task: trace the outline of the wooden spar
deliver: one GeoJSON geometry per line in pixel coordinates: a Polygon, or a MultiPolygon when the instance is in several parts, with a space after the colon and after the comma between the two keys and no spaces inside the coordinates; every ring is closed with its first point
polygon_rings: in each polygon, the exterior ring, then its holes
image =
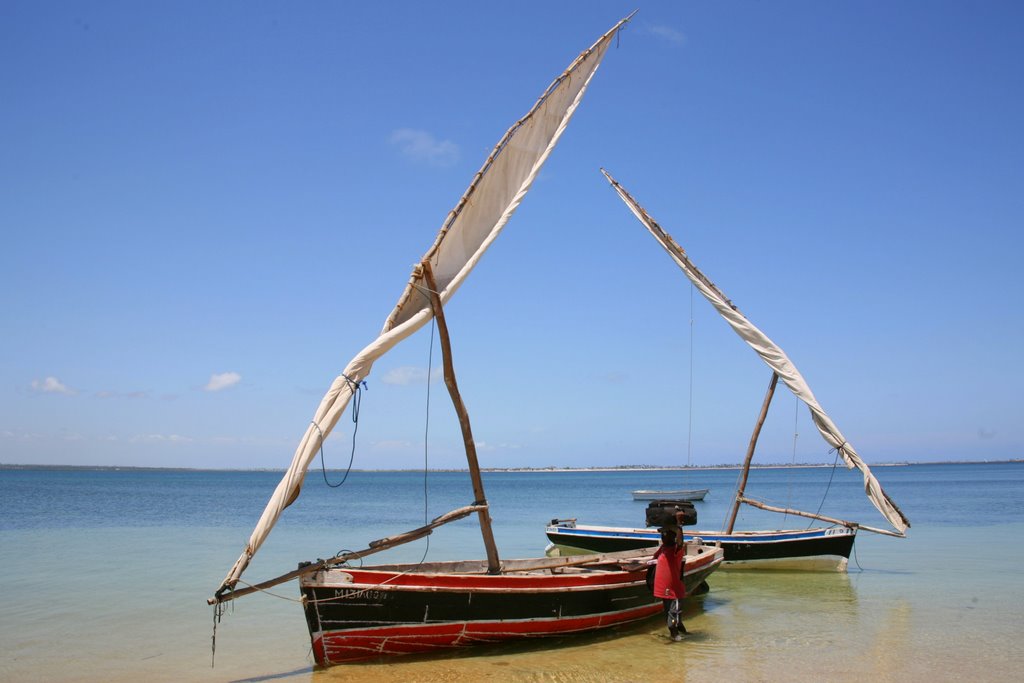
{"type": "Polygon", "coordinates": [[[480,507],[478,512],[480,525],[487,556],[489,574],[497,574],[501,570],[499,557],[491,526],[488,506],[485,495],[468,413],[462,400],[456,382],[449,335],[437,286],[429,259],[424,259],[421,264],[424,279],[432,305],[442,348],[445,382],[459,419],[475,498],[474,505],[480,507]]]}
{"type": "Polygon", "coordinates": [[[416,540],[432,533],[433,529],[444,524],[461,519],[480,510],[481,506],[470,505],[446,513],[436,518],[426,525],[410,531],[370,542],[365,550],[344,553],[328,559],[316,562],[258,584],[237,589],[219,596],[209,598],[207,602],[212,605],[221,602],[227,602],[321,570],[328,567],[364,557],[396,546],[416,540]]]}
{"type": "Polygon", "coordinates": [[[725,533],[732,534],[739,507],[745,491],[745,487],[748,479],[750,467],[760,432],[765,421],[768,411],[778,380],[778,374],[773,371],[768,389],[765,396],[758,419],[755,425],[748,447],[739,484],[736,492],[736,496],[725,533]]]}
{"type": "Polygon", "coordinates": [[[906,538],[905,534],[868,526],[855,522],[847,521],[822,515],[792,509],[773,506],[754,500],[744,497],[738,497],[738,501],[763,510],[805,517],[857,529],[862,529],[870,532],[902,538],[906,538]]]}

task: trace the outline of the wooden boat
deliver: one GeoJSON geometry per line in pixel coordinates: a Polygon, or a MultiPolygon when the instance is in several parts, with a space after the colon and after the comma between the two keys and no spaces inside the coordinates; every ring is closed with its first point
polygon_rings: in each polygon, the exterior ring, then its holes
{"type": "Polygon", "coordinates": [[[697,489],[695,490],[680,490],[668,491],[646,490],[634,490],[632,493],[633,500],[640,501],[649,501],[661,499],[667,499],[683,501],[703,501],[709,490],[707,489],[697,489]]]}
{"type": "MultiPolygon", "coordinates": [[[[830,527],[766,531],[736,531],[729,533],[710,531],[684,531],[684,538],[720,545],[724,552],[723,569],[739,569],[746,568],[792,570],[844,571],[856,536],[856,529],[838,525],[830,527]]],[[[616,527],[576,524],[575,520],[555,520],[545,530],[550,543],[548,553],[555,556],[569,556],[580,553],[617,552],[656,547],[659,542],[657,531],[653,529],[616,527]]]]}
{"type": "MultiPolygon", "coordinates": [[[[750,322],[707,276],[697,268],[678,244],[608,172],[601,170],[624,203],[666,251],[697,289],[772,370],[771,380],[749,443],[740,480],[726,528],[721,532],[695,531],[690,536],[720,542],[725,549],[727,567],[744,566],[790,568],[832,568],[844,570],[858,529],[889,535],[903,537],[911,523],[885,492],[866,464],[817,401],[805,379],[781,348],[750,322]],[[862,472],[866,495],[896,531],[889,531],[813,513],[776,507],[747,497],[745,489],[756,444],[779,378],[809,409],[813,423],[824,440],[850,468],[856,467],[862,472]],[[811,518],[832,525],[806,530],[733,531],[740,504],[746,504],[765,510],[811,518]]],[[[647,547],[653,533],[642,529],[578,525],[575,520],[564,521],[555,520],[546,529],[550,542],[548,553],[592,552],[647,547]]]]}
{"type": "MultiPolygon", "coordinates": [[[[545,566],[543,560],[505,560],[499,573],[489,574],[486,562],[449,562],[352,568],[329,568],[301,577],[300,582],[316,663],[327,665],[392,655],[435,652],[450,647],[586,632],[644,619],[663,611],[661,601],[654,599],[646,582],[648,559],[653,550],[554,559],[577,563],[545,566]]],[[[690,541],[687,546],[683,578],[688,594],[694,593],[723,560],[722,549],[690,541]]]]}
{"type": "MultiPolygon", "coordinates": [[[[609,44],[632,15],[617,24],[579,56],[499,142],[473,180],[412,276],[380,335],[348,364],[323,398],[291,461],[244,549],[209,603],[216,606],[215,625],[225,603],[289,580],[298,579],[316,662],[321,665],[515,638],[562,634],[608,627],[649,617],[662,609],[645,584],[650,550],[572,558],[499,559],[469,420],[457,388],[443,307],[510,219],[570,120],[609,44]],[[473,503],[436,518],[414,530],[371,542],[365,550],[341,553],[252,586],[240,578],[286,507],[296,501],[309,465],[379,357],[431,320],[435,321],[443,353],[445,381],[460,420],[472,484],[473,503]],[[426,536],[438,526],[477,514],[487,559],[465,562],[425,562],[403,565],[351,566],[367,556],[426,536]]],[[[722,563],[722,549],[690,542],[681,572],[694,588],[722,563]]]]}

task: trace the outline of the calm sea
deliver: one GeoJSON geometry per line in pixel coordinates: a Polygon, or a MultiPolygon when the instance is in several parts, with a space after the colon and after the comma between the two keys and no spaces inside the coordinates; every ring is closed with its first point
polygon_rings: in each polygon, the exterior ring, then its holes
{"type": "MultiPolygon", "coordinates": [[[[689,601],[683,614],[693,635],[681,643],[670,643],[659,618],[609,633],[460,651],[451,657],[352,665],[314,672],[307,632],[294,583],[237,602],[217,628],[216,666],[211,668],[212,609],[205,602],[235,560],[280,476],[271,472],[2,470],[0,483],[0,681],[508,681],[655,681],[718,677],[730,681],[1010,681],[1024,677],[1024,578],[1024,463],[924,465],[876,468],[878,478],[914,524],[906,540],[859,533],[849,573],[719,572],[712,577],[710,594],[689,601]]],[[[342,487],[330,490],[313,470],[297,503],[290,507],[245,576],[258,581],[293,569],[296,563],[366,546],[368,541],[419,526],[425,519],[472,502],[467,474],[353,472],[342,487]]],[[[737,476],[735,469],[691,472],[485,472],[499,549],[505,558],[543,555],[545,525],[552,518],[576,517],[583,523],[642,526],[644,504],[631,501],[630,490],[639,488],[709,487],[708,500],[698,504],[699,528],[721,528],[737,476]]],[[[866,501],[859,476],[842,468],[754,470],[747,492],[770,502],[884,526],[884,521],[866,501]]],[[[380,555],[384,561],[484,557],[475,518],[441,528],[430,538],[380,555]]],[[[736,528],[803,528],[808,521],[748,509],[736,528]]]]}

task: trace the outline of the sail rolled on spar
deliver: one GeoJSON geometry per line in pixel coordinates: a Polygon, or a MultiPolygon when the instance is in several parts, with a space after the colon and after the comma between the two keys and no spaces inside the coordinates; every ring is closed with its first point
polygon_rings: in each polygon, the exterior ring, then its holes
{"type": "Polygon", "coordinates": [[[782,349],[742,314],[711,280],[706,277],[692,262],[681,247],[605,169],[601,171],[626,205],[669,254],[702,295],[707,299],[733,329],[764,361],[775,372],[797,397],[807,405],[816,428],[827,443],[838,451],[848,468],[857,467],[863,475],[865,491],[869,499],[895,529],[902,534],[910,527],[910,522],[883,489],[866,464],[817,401],[805,379],[782,349]]]}
{"type": "MultiPolygon", "coordinates": [[[[616,24],[578,57],[544,92],[531,109],[508,130],[495,147],[456,206],[446,218],[434,242],[421,261],[428,259],[433,269],[442,303],[446,302],[462,283],[514,213],[565,129],[617,31],[630,19],[631,15],[616,24]]],[[[428,297],[422,296],[423,276],[417,266],[379,336],[357,354],[334,381],[323,399],[296,450],[290,465],[267,505],[245,548],[218,591],[218,595],[233,588],[285,508],[298,496],[309,464],[347,406],[358,384],[368,376],[374,362],[395,345],[425,325],[433,316],[428,297]]]]}

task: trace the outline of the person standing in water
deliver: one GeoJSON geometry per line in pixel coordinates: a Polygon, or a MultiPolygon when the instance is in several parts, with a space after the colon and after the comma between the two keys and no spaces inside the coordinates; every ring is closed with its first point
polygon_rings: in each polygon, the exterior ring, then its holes
{"type": "Polygon", "coordinates": [[[662,543],[652,558],[656,561],[654,583],[654,596],[662,599],[670,636],[673,641],[681,641],[683,635],[688,633],[682,621],[679,602],[686,594],[681,575],[685,550],[682,545],[682,533],[680,527],[664,527],[660,529],[662,543]]]}

